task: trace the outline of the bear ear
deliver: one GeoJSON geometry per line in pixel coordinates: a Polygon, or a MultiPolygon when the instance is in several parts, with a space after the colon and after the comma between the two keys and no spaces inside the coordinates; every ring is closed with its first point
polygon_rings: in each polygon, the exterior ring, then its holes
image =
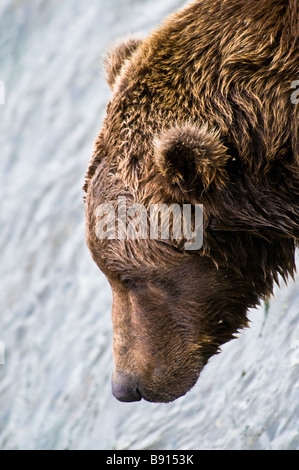
{"type": "Polygon", "coordinates": [[[185,124],[184,126],[176,125],[162,132],[154,141],[154,158],[163,180],[163,187],[169,195],[172,195],[173,199],[184,201],[199,196],[212,185],[219,187],[223,186],[227,180],[226,164],[230,157],[227,153],[227,149],[220,140],[219,133],[215,131],[208,131],[207,125],[199,127],[193,124],[185,124]]]}
{"type": "Polygon", "coordinates": [[[120,75],[121,69],[127,59],[129,59],[139,46],[142,42],[142,40],[137,38],[129,38],[119,42],[111,48],[104,60],[104,63],[106,71],[106,75],[107,81],[112,90],[116,80],[116,78],[120,75]]]}

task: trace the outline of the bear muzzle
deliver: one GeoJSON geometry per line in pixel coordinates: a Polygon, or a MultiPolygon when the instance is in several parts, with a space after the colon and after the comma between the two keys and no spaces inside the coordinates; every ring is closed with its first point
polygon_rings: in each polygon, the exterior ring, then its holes
{"type": "Polygon", "coordinates": [[[143,400],[153,403],[169,403],[186,394],[195,384],[199,376],[198,370],[192,377],[188,377],[188,380],[185,379],[179,380],[179,383],[170,379],[168,384],[161,382],[161,384],[157,383],[146,382],[142,378],[128,372],[118,372],[114,371],[111,382],[112,388],[112,393],[118,401],[127,403],[140,401],[143,400]]]}

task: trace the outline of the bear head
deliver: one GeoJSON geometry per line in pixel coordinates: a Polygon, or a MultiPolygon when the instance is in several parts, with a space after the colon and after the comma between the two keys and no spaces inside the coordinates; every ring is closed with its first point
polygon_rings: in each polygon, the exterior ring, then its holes
{"type": "MultiPolygon", "coordinates": [[[[258,99],[246,88],[248,115],[241,111],[244,95],[231,85],[231,75],[238,82],[240,75],[236,69],[232,52],[230,72],[226,60],[221,73],[218,69],[220,55],[221,35],[216,48],[206,27],[206,36],[200,37],[191,20],[199,2],[195,2],[188,12],[178,16],[147,40],[133,38],[119,43],[106,57],[107,79],[113,93],[86,177],[86,233],[88,246],[96,263],[108,278],[113,292],[112,306],[114,367],[112,382],[113,393],[120,401],[136,401],[142,398],[154,402],[170,402],[183,395],[193,387],[209,358],[218,352],[221,345],[235,337],[236,333],[248,324],[247,311],[273,292],[273,283],[294,273],[295,240],[298,236],[298,165],[295,158],[294,144],[282,122],[282,133],[273,125],[277,158],[265,153],[265,136],[252,124],[266,113],[258,99]],[[150,237],[151,207],[190,207],[191,228],[202,231],[202,245],[190,250],[185,232],[175,237],[175,225],[182,223],[183,211],[168,213],[169,236],[161,237],[161,227],[150,237]],[[201,224],[196,225],[196,207],[202,208],[201,224]],[[281,155],[285,155],[285,164],[281,163],[281,155]],[[120,211],[126,216],[120,220],[120,211]]],[[[248,51],[248,61],[252,61],[251,67],[244,68],[244,75],[258,69],[256,57],[248,51]]],[[[280,103],[281,108],[288,115],[291,105],[280,103]]],[[[278,95],[273,98],[273,107],[281,99],[278,95]]]]}

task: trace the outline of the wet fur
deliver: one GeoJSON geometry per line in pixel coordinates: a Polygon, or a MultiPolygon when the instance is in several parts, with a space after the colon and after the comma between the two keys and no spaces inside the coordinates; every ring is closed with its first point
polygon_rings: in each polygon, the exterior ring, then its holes
{"type": "Polygon", "coordinates": [[[87,242],[95,261],[110,280],[114,294],[114,314],[115,334],[123,346],[114,348],[116,369],[133,374],[145,398],[151,401],[171,401],[191,388],[208,359],[241,328],[247,325],[246,311],[272,292],[274,283],[293,275],[295,270],[295,246],[299,236],[299,107],[291,102],[291,82],[299,78],[298,53],[299,3],[295,0],[262,0],[256,3],[249,0],[201,0],[193,3],[171,17],[144,41],[130,42],[110,53],[106,61],[108,80],[114,93],[85,178],[87,242]],[[119,195],[126,195],[130,200],[148,205],[152,203],[199,203],[204,205],[204,247],[199,253],[188,253],[171,242],[140,241],[112,242],[96,240],[94,229],[96,222],[95,209],[100,202],[116,202],[119,195]],[[124,274],[133,280],[130,288],[121,281],[124,274]],[[190,164],[193,169],[194,178],[190,178],[190,164]],[[157,363],[161,363],[161,370],[157,372],[157,363]],[[152,283],[157,287],[154,295],[152,283]]]}

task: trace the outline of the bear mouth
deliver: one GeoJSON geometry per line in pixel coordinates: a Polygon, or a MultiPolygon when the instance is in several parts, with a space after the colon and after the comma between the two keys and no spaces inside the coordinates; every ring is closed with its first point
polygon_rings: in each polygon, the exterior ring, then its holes
{"type": "Polygon", "coordinates": [[[153,388],[149,386],[145,386],[133,380],[130,374],[122,373],[117,376],[113,375],[112,380],[112,392],[115,398],[119,401],[125,403],[140,402],[138,401],[144,400],[151,403],[170,403],[183,396],[194,386],[198,378],[198,375],[191,383],[185,384],[185,386],[179,388],[181,390],[162,387],[159,390],[157,387],[153,388]]]}
{"type": "Polygon", "coordinates": [[[185,390],[180,392],[181,393],[173,393],[170,391],[162,391],[164,392],[156,391],[151,391],[147,389],[137,389],[140,394],[142,399],[148,402],[153,403],[166,403],[164,404],[170,403],[182,397],[187,394],[194,385],[193,383],[193,385],[189,387],[185,390]]]}

